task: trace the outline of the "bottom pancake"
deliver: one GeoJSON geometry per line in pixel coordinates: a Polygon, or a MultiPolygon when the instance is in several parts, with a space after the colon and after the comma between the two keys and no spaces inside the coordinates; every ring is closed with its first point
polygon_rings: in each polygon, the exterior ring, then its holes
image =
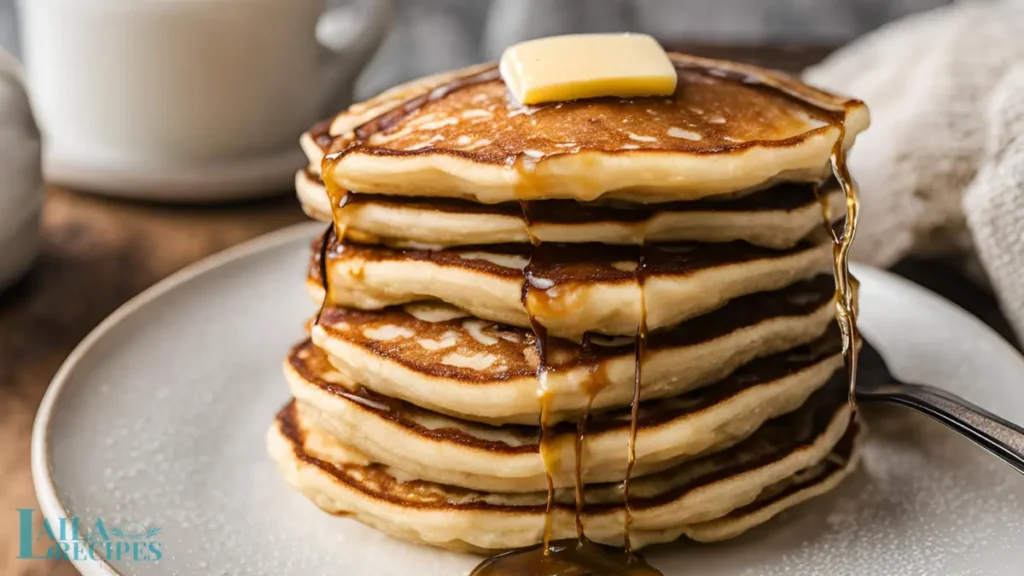
{"type": "MultiPolygon", "coordinates": [[[[830,488],[855,466],[857,425],[850,426],[850,413],[841,387],[827,386],[815,393],[801,409],[768,422],[751,437],[731,449],[632,481],[630,505],[633,516],[631,539],[635,547],[673,540],[684,534],[696,540],[714,540],[732,537],[770,518],[782,510],[830,488]]],[[[544,534],[546,493],[540,492],[511,494],[480,492],[419,480],[398,469],[374,463],[372,459],[305,421],[293,402],[283,409],[268,433],[269,450],[287,480],[320,507],[333,514],[347,515],[398,538],[447,548],[485,553],[539,544],[544,534]]],[[[624,517],[621,483],[591,485],[586,488],[583,521],[587,537],[600,544],[623,545],[624,517]]],[[[552,515],[552,539],[575,538],[573,490],[559,489],[552,515]]]]}

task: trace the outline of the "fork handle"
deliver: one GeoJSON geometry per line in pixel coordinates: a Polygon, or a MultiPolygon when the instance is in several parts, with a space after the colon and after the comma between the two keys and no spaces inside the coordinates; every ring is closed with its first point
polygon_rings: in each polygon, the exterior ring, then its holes
{"type": "Polygon", "coordinates": [[[940,421],[1000,458],[1020,473],[1024,474],[1024,429],[954,394],[939,388],[925,385],[902,383],[891,388],[888,392],[864,397],[864,401],[886,401],[906,406],[940,421]]]}

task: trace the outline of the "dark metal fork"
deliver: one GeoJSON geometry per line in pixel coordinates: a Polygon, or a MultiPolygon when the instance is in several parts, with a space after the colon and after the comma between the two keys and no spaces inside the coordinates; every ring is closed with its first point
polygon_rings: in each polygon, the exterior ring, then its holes
{"type": "Polygon", "coordinates": [[[865,342],[859,357],[856,397],[859,402],[887,402],[905,406],[929,416],[971,440],[1003,460],[1020,473],[1024,474],[1024,429],[971,403],[952,393],[932,386],[904,383],[893,376],[879,353],[865,342]]]}

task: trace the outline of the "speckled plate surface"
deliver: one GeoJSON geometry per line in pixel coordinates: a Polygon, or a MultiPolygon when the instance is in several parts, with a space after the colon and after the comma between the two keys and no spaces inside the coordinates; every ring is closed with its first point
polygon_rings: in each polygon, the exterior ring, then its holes
{"type": "MultiPolygon", "coordinates": [[[[84,526],[99,519],[138,540],[159,542],[162,560],[80,560],[75,565],[85,574],[415,574],[422,576],[466,574],[477,558],[397,542],[352,521],[328,516],[285,486],[265,452],[263,432],[288,393],[278,367],[289,345],[299,338],[303,321],[313,310],[302,286],[310,241],[322,225],[307,225],[279,232],[203,262],[166,280],[116,311],[77,348],[57,375],[40,408],[33,437],[33,471],[41,505],[48,519],[77,515],[84,526]]],[[[794,575],[939,574],[1020,575],[1024,558],[1024,479],[995,459],[930,420],[897,408],[865,410],[871,432],[861,469],[834,492],[791,511],[736,540],[716,545],[676,544],[650,549],[648,559],[667,574],[794,575]]],[[[1010,419],[1024,423],[1024,359],[978,320],[931,293],[884,272],[860,266],[863,332],[877,345],[899,377],[942,385],[1010,419]]]]}

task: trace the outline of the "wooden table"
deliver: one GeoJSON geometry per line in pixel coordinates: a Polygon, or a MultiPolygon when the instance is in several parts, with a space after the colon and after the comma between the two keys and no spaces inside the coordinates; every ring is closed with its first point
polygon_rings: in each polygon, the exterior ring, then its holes
{"type": "Polygon", "coordinates": [[[127,299],[189,263],[256,236],[306,219],[291,195],[248,204],[207,207],[174,207],[129,203],[86,196],[51,188],[44,207],[42,253],[31,274],[0,297],[0,576],[77,574],[69,563],[17,560],[17,508],[37,508],[29,467],[30,430],[36,409],[50,379],[69,352],[92,328],[127,299]]]}
{"type": "MultiPolygon", "coordinates": [[[[17,561],[17,508],[37,508],[29,468],[30,431],[35,412],[48,382],[69,352],[95,325],[127,299],[189,263],[269,231],[305,220],[291,195],[258,202],[208,207],[177,207],[114,201],[52,188],[47,191],[43,222],[42,252],[30,276],[0,295],[0,575],[11,576],[76,574],[69,562],[17,561]]],[[[906,261],[895,270],[939,292],[977,314],[1005,335],[1011,334],[992,297],[943,264],[906,261]]],[[[688,50],[708,55],[752,61],[795,71],[821,58],[828,50],[820,48],[728,48],[703,46],[688,50]]]]}

